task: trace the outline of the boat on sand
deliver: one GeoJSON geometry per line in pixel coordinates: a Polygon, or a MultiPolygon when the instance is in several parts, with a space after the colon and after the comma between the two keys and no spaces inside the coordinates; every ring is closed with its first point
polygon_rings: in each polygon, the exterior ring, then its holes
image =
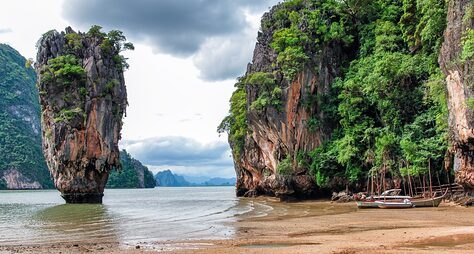
{"type": "MultiPolygon", "coordinates": [[[[423,207],[438,207],[448,192],[447,188],[443,195],[437,197],[427,198],[413,198],[409,196],[388,195],[385,191],[382,195],[378,196],[371,197],[356,201],[358,208],[400,208],[423,207]]],[[[392,190],[389,190],[388,193],[397,193],[392,190]]]]}
{"type": "Polygon", "coordinates": [[[396,209],[411,208],[413,207],[413,203],[408,199],[404,199],[403,201],[375,201],[374,204],[375,202],[378,206],[378,208],[391,209],[396,209]]]}
{"type": "Polygon", "coordinates": [[[411,199],[411,201],[413,205],[413,207],[438,207],[446,195],[448,190],[447,188],[443,195],[438,197],[428,198],[411,199]]]}
{"type": "Polygon", "coordinates": [[[384,191],[380,196],[360,197],[356,197],[356,201],[358,208],[379,208],[379,204],[375,201],[387,200],[391,201],[398,200],[410,199],[412,197],[408,196],[400,196],[401,189],[389,189],[391,190],[384,191]]]}

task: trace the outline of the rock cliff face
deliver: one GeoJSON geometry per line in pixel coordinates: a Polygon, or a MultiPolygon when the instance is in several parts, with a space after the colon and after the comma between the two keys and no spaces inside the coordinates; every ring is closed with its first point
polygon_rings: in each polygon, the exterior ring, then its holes
{"type": "Polygon", "coordinates": [[[98,27],[94,27],[87,33],[77,33],[67,27],[65,32],[50,31],[41,38],[37,45],[38,51],[35,66],[38,71],[38,86],[40,93],[41,112],[42,116],[43,149],[49,169],[53,177],[56,188],[61,191],[63,198],[69,203],[98,203],[102,202],[103,193],[110,171],[113,167],[119,168],[120,164],[118,144],[122,125],[122,120],[127,104],[127,96],[123,73],[124,63],[119,54],[124,38],[120,33],[113,36],[102,33],[98,27]]]}
{"type": "MultiPolygon", "coordinates": [[[[245,85],[247,104],[248,133],[240,156],[234,156],[234,161],[237,178],[237,196],[273,195],[284,198],[289,197],[307,198],[317,196],[320,191],[316,186],[313,176],[309,175],[308,168],[293,167],[290,173],[277,172],[278,165],[285,159],[290,160],[294,166],[299,151],[309,152],[319,146],[329,138],[335,124],[329,119],[321,109],[321,101],[307,106],[307,102],[317,97],[323,97],[331,93],[330,85],[340,73],[339,69],[346,56],[338,42],[331,42],[323,45],[318,53],[314,53],[309,63],[290,81],[286,79],[276,64],[277,60],[277,54],[271,46],[275,30],[270,27],[259,33],[252,61],[247,67],[246,78],[256,73],[274,73],[276,86],[282,90],[279,100],[283,103],[277,107],[267,107],[262,110],[252,109],[252,105],[264,91],[262,86],[248,82],[245,85]],[[309,127],[311,121],[317,120],[318,124],[313,128],[309,127]]],[[[280,6],[276,6],[262,17],[262,24],[273,22],[273,16],[280,6]]],[[[230,142],[234,152],[236,144],[230,142]]]]}
{"type": "Polygon", "coordinates": [[[446,77],[448,97],[449,119],[450,136],[452,146],[449,151],[454,155],[454,169],[457,182],[465,187],[466,190],[472,194],[474,193],[474,85],[474,71],[472,45],[474,47],[474,18],[472,1],[466,0],[451,0],[449,6],[447,20],[447,27],[445,31],[443,43],[439,59],[439,63],[446,77]]]}
{"type": "Polygon", "coordinates": [[[38,100],[38,92],[35,86],[36,79],[34,70],[25,66],[27,60],[11,47],[4,44],[0,44],[0,189],[29,189],[52,188],[53,184],[44,159],[41,148],[41,141],[40,108],[38,100]]]}
{"type": "Polygon", "coordinates": [[[37,181],[33,181],[30,179],[24,176],[23,175],[19,170],[14,169],[10,169],[3,172],[3,178],[6,184],[6,188],[9,189],[21,190],[30,189],[42,189],[42,185],[37,181]]]}

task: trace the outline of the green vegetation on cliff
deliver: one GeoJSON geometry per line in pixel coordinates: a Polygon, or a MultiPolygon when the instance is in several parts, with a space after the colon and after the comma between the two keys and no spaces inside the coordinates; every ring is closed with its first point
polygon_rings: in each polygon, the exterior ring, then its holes
{"type": "MultiPolygon", "coordinates": [[[[53,100],[52,105],[57,112],[54,118],[54,122],[77,123],[84,122],[85,118],[85,112],[84,112],[86,97],[90,92],[86,86],[86,71],[82,61],[84,52],[83,51],[87,40],[98,40],[103,54],[112,56],[112,64],[122,70],[128,68],[127,59],[120,53],[126,50],[134,50],[133,44],[126,41],[126,38],[121,31],[116,30],[112,30],[107,33],[101,31],[102,27],[95,25],[85,34],[80,34],[69,30],[65,36],[66,43],[62,53],[54,58],[48,60],[39,70],[41,79],[39,87],[41,95],[54,94],[57,98],[53,100]]],[[[98,96],[113,99],[111,95],[115,87],[119,84],[118,80],[113,79],[108,81],[98,96]]],[[[55,31],[53,30],[43,34],[43,39],[53,35],[55,31]]],[[[113,107],[114,115],[119,115],[119,107],[113,107]]],[[[96,86],[99,80],[95,80],[96,86]]]]}
{"type": "Polygon", "coordinates": [[[35,87],[35,72],[31,69],[24,66],[27,60],[23,57],[15,50],[9,46],[4,44],[0,44],[0,189],[8,187],[2,177],[7,170],[15,170],[21,173],[25,177],[24,182],[29,183],[36,181],[44,188],[52,188],[53,184],[45,163],[41,145],[41,136],[40,117],[38,97],[38,93],[35,87]]]}
{"type": "MultiPolygon", "coordinates": [[[[369,176],[381,174],[393,178],[409,175],[414,176],[426,174],[429,170],[443,173],[443,160],[447,147],[447,110],[445,82],[437,61],[446,19],[446,6],[444,0],[395,1],[391,0],[360,1],[316,0],[291,0],[279,4],[262,21],[261,29],[264,34],[269,32],[273,35],[271,46],[277,55],[274,65],[288,82],[293,81],[298,73],[306,69],[316,70],[311,59],[321,57],[323,45],[341,45],[349,59],[344,59],[342,71],[331,86],[331,94],[318,94],[316,99],[307,100],[305,107],[323,107],[322,111],[331,115],[337,127],[332,132],[331,138],[313,151],[302,151],[297,155],[286,155],[277,170],[287,173],[290,163],[298,163],[292,168],[305,167],[310,169],[320,187],[328,187],[333,179],[343,179],[347,183],[365,183],[369,176]]],[[[230,113],[219,127],[219,131],[228,130],[231,143],[238,143],[234,148],[234,158],[239,158],[247,132],[246,114],[251,110],[277,106],[266,101],[262,103],[255,101],[248,105],[245,89],[239,80],[236,91],[232,97],[230,113]]],[[[472,57],[471,34],[467,31],[463,45],[463,58],[472,57]]],[[[319,115],[311,115],[308,124],[308,128],[319,129],[319,115]]],[[[250,72],[243,80],[252,79],[250,72]]]]}
{"type": "Polygon", "coordinates": [[[236,90],[232,95],[230,101],[230,105],[231,103],[229,114],[220,124],[217,129],[219,133],[227,132],[229,136],[229,142],[234,146],[233,151],[234,158],[239,158],[243,149],[245,142],[245,137],[247,133],[247,95],[245,89],[245,82],[241,79],[238,80],[240,81],[235,84],[236,90]]]}
{"type": "Polygon", "coordinates": [[[131,157],[131,155],[124,150],[120,151],[120,156],[122,168],[120,171],[115,170],[111,171],[106,187],[109,188],[154,188],[156,184],[153,174],[143,165],[137,160],[131,157]]]}

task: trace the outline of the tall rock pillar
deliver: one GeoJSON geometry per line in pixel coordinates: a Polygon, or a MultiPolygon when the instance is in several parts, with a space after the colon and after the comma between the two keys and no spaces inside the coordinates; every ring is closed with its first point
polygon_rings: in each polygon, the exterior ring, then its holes
{"type": "Polygon", "coordinates": [[[127,104],[127,96],[123,73],[126,63],[119,53],[125,49],[134,47],[130,44],[125,42],[125,38],[120,31],[112,31],[107,34],[101,32],[99,26],[95,26],[87,33],[77,33],[68,27],[64,32],[51,31],[43,35],[37,45],[38,51],[35,65],[38,75],[38,86],[40,98],[42,120],[43,150],[50,171],[54,179],[55,186],[61,193],[67,203],[101,203],[104,189],[111,169],[120,167],[118,143],[121,136],[122,120],[127,104]]]}

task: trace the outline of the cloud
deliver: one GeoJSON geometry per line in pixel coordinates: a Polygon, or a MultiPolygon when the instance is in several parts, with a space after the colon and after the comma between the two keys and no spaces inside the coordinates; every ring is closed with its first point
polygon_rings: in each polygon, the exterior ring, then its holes
{"type": "Polygon", "coordinates": [[[120,146],[128,151],[135,158],[139,160],[144,164],[149,166],[152,170],[157,171],[160,169],[174,169],[181,173],[186,172],[191,175],[208,175],[229,176],[229,171],[232,177],[233,169],[233,163],[230,154],[230,149],[227,143],[223,142],[216,142],[208,144],[202,144],[193,139],[184,137],[158,137],[149,139],[134,141],[122,141],[120,146]]]}
{"type": "Polygon", "coordinates": [[[253,25],[247,17],[252,14],[260,16],[269,6],[275,4],[278,0],[156,0],[104,0],[100,1],[92,0],[70,0],[63,3],[63,16],[77,25],[86,28],[94,24],[99,24],[109,29],[121,29],[133,40],[144,42],[152,46],[154,51],[180,57],[196,56],[193,62],[200,71],[202,79],[213,81],[234,78],[245,70],[246,63],[250,60],[252,47],[255,42],[257,30],[248,31],[253,25]]]}
{"type": "Polygon", "coordinates": [[[227,36],[209,38],[202,46],[201,48],[193,58],[193,61],[200,71],[200,78],[204,80],[213,81],[218,81],[237,77],[245,72],[248,62],[251,61],[251,57],[252,51],[255,45],[255,41],[256,35],[254,30],[250,29],[247,29],[243,32],[227,36]]]}
{"type": "Polygon", "coordinates": [[[12,32],[12,29],[8,28],[0,28],[0,34],[4,33],[8,33],[12,32]]]}

